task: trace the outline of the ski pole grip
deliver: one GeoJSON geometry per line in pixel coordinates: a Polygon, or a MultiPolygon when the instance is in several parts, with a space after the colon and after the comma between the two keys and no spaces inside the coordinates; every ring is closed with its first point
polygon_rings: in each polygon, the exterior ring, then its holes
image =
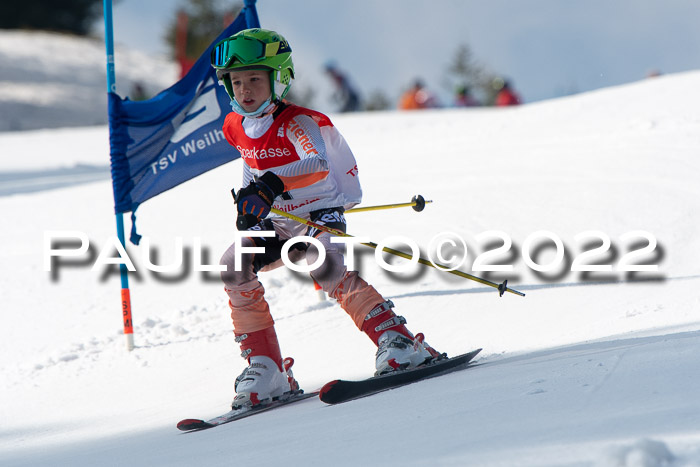
{"type": "Polygon", "coordinates": [[[246,230],[255,225],[259,222],[259,219],[255,216],[251,214],[246,214],[244,215],[240,215],[237,217],[236,226],[239,231],[246,230]]]}

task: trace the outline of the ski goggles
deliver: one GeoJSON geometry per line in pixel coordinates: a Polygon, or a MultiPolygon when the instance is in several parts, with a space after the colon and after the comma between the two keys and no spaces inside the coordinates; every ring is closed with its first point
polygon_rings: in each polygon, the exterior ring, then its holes
{"type": "Polygon", "coordinates": [[[254,64],[267,57],[272,57],[284,52],[292,52],[287,43],[276,42],[270,43],[266,43],[254,38],[242,36],[235,36],[223,40],[216,44],[212,50],[211,55],[211,63],[213,67],[220,69],[227,68],[235,59],[245,65],[254,64]]]}

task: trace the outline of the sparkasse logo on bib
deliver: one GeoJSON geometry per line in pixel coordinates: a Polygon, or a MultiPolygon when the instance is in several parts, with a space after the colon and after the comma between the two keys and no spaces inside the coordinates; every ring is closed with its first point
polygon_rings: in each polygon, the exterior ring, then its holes
{"type": "Polygon", "coordinates": [[[258,150],[255,146],[251,149],[246,149],[239,145],[235,147],[240,153],[243,158],[247,159],[251,159],[260,160],[275,157],[282,157],[289,156],[291,153],[288,148],[271,148],[263,149],[258,150]]]}

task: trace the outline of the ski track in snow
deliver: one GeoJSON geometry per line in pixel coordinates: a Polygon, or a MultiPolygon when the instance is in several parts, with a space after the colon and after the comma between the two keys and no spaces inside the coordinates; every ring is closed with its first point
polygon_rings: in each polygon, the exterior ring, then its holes
{"type": "Polygon", "coordinates": [[[0,173],[0,196],[7,196],[15,194],[28,193],[73,186],[85,183],[108,179],[110,175],[110,171],[108,166],[91,166],[79,165],[72,168],[61,168],[52,170],[42,171],[4,172],[0,173]]]}
{"type": "MultiPolygon", "coordinates": [[[[354,439],[364,439],[363,452],[356,457],[334,458],[333,465],[354,465],[359,457],[373,464],[393,463],[397,454],[386,449],[384,441],[363,438],[367,426],[380,426],[401,406],[411,407],[410,419],[417,428],[402,434],[406,458],[400,462],[407,465],[504,465],[498,460],[504,438],[508,441],[507,465],[585,465],[614,466],[621,465],[684,466],[697,465],[697,416],[700,410],[693,384],[670,388],[667,380],[682,381],[683,366],[663,368],[678,355],[691,355],[697,365],[700,333],[693,332],[638,338],[625,338],[567,346],[502,358],[486,358],[473,368],[338,406],[328,407],[317,401],[309,401],[201,433],[176,435],[162,429],[138,429],[132,434],[123,433],[112,439],[83,435],[80,445],[49,445],[40,453],[30,456],[32,464],[51,459],[53,465],[70,465],[75,458],[85,465],[103,464],[123,446],[130,446],[130,451],[120,455],[119,462],[143,465],[160,460],[163,454],[153,450],[153,446],[168,445],[168,465],[187,465],[193,452],[206,450],[209,462],[226,464],[233,456],[237,463],[260,462],[268,466],[290,461],[294,465],[327,465],[330,453],[322,449],[310,449],[309,439],[322,446],[337,439],[337,433],[328,430],[326,426],[341,424],[346,443],[354,439]],[[278,442],[278,449],[268,452],[262,461],[260,453],[237,449],[238,444],[254,443],[260,429],[278,442]],[[425,425],[438,442],[434,448],[425,448],[425,425]],[[663,434],[665,441],[647,438],[655,433],[663,434]],[[425,399],[426,394],[440,394],[440,398],[425,399]],[[218,445],[216,452],[210,452],[209,445],[218,445]],[[562,445],[561,438],[576,440],[562,445]],[[577,420],[574,427],[568,422],[571,418],[577,420]],[[498,430],[483,429],[492,425],[498,430]]],[[[8,456],[6,465],[23,465],[21,457],[8,456]]],[[[28,429],[33,436],[41,438],[41,433],[28,429]]]]}

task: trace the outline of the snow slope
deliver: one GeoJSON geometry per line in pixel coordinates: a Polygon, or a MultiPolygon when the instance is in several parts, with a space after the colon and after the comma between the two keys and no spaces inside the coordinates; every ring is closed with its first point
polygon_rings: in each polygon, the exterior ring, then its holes
{"type": "MultiPolygon", "coordinates": [[[[43,270],[45,231],[78,230],[88,234],[95,257],[115,233],[109,177],[58,189],[23,192],[17,174],[33,171],[36,175],[83,166],[103,168],[108,158],[106,127],[46,130],[0,134],[0,211],[4,220],[0,236],[2,325],[0,334],[0,465],[475,465],[700,465],[700,266],[699,212],[700,72],[689,72],[518,108],[359,114],[332,117],[357,155],[367,205],[407,201],[417,192],[434,201],[420,215],[408,209],[348,215],[350,233],[379,241],[396,234],[413,238],[424,250],[435,235],[449,230],[466,240],[470,255],[461,269],[470,272],[476,256],[499,245],[493,234],[479,238],[481,232],[499,230],[513,240],[512,249],[492,262],[514,264],[508,285],[527,294],[524,298],[509,294],[501,298],[489,287],[422,267],[392,275],[380,269],[370,252],[358,249],[361,271],[434,346],[452,355],[483,346],[478,367],[335,407],[310,400],[209,431],[181,435],[174,426],[183,417],[211,417],[225,411],[233,395],[233,380],[245,366],[232,337],[225,294],[215,274],[194,273],[190,266],[168,274],[152,274],[144,268],[144,246],[128,248],[139,274],[131,279],[137,349],[127,353],[121,331],[118,276],[106,268],[89,269],[94,259],[50,273],[43,270]],[[558,236],[566,250],[563,266],[539,275],[521,258],[528,236],[544,229],[558,236]],[[589,239],[575,240],[578,233],[595,230],[610,238],[611,250],[591,262],[614,265],[612,272],[584,274],[567,270],[589,239]],[[629,274],[616,269],[619,260],[646,242],[620,236],[643,229],[659,242],[640,262],[659,264],[659,272],[629,274]]],[[[318,301],[309,280],[284,268],[263,276],[284,353],[296,358],[295,374],[303,387],[313,390],[332,378],[359,378],[373,373],[374,350],[335,303],[318,301]]],[[[138,212],[139,232],[149,237],[159,265],[172,261],[177,235],[190,249],[201,238],[206,263],[213,263],[233,239],[235,219],[229,189],[240,181],[240,161],[234,161],[145,203],[138,212]]],[[[543,265],[554,257],[552,248],[534,246],[531,254],[543,265]]],[[[502,276],[478,272],[497,281],[502,276]]]]}

